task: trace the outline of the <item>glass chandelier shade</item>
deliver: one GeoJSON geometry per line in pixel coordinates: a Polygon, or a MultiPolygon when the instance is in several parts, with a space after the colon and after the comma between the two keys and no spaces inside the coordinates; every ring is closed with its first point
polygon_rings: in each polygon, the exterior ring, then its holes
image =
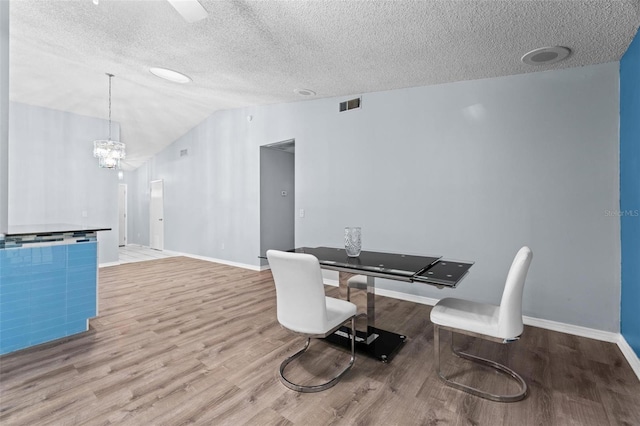
{"type": "Polygon", "coordinates": [[[109,78],[109,136],[107,140],[95,140],[93,152],[94,157],[98,158],[99,167],[103,168],[116,169],[120,168],[120,161],[125,158],[126,154],[125,149],[125,144],[121,142],[112,140],[111,133],[111,80],[114,75],[106,73],[109,78]]]}
{"type": "Polygon", "coordinates": [[[120,167],[120,160],[125,158],[125,144],[121,142],[110,140],[95,140],[93,153],[94,157],[98,158],[99,163],[99,167],[104,168],[116,169],[120,167]]]}

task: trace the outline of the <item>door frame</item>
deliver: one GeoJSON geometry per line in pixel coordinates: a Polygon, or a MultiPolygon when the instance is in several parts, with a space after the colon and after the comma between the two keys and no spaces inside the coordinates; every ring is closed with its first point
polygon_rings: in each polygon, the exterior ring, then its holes
{"type": "Polygon", "coordinates": [[[120,183],[118,189],[119,190],[118,197],[118,224],[119,228],[118,241],[118,245],[121,247],[127,245],[128,237],[128,209],[127,190],[128,192],[127,184],[120,183]],[[122,231],[120,224],[121,215],[124,215],[123,227],[122,231]],[[124,196],[122,199],[120,196],[120,190],[124,188],[124,196]],[[122,232],[124,244],[122,246],[120,238],[122,232]]]}
{"type": "Polygon", "coordinates": [[[150,181],[149,215],[150,232],[149,237],[149,247],[156,250],[162,251],[164,248],[164,184],[162,179],[150,181]],[[160,185],[160,203],[154,203],[154,185],[159,183],[160,185]],[[160,239],[159,237],[157,242],[154,237],[157,234],[154,234],[154,224],[158,227],[155,217],[158,217],[160,233],[159,231],[160,239]],[[159,212],[154,211],[159,208],[159,212]],[[153,214],[157,212],[157,216],[153,214]]]}
{"type": "MultiPolygon", "coordinates": [[[[295,138],[260,146],[260,252],[263,257],[267,249],[272,248],[283,250],[289,250],[295,248],[296,211],[295,190],[295,138]],[[264,155],[269,151],[278,151],[292,155],[293,166],[289,174],[287,166],[286,179],[282,172],[284,170],[277,160],[274,164],[272,155],[264,155]],[[281,220],[275,224],[280,227],[284,225],[287,229],[282,234],[287,236],[286,238],[276,237],[265,230],[275,227],[273,221],[275,213],[280,220],[286,218],[286,226],[281,220]],[[291,200],[290,209],[290,215],[282,215],[282,207],[290,202],[280,202],[287,197],[291,200]],[[276,169],[282,171],[274,177],[270,171],[276,169]],[[288,241],[290,235],[291,241],[288,241]]],[[[267,266],[267,261],[261,258],[261,266],[267,266]]]]}

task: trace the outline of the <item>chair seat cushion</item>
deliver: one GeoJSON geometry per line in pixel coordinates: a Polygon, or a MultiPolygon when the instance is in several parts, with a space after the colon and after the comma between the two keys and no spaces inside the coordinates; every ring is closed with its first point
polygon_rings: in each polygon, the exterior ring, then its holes
{"type": "Polygon", "coordinates": [[[430,317],[432,322],[438,325],[465,330],[494,337],[503,338],[507,336],[499,336],[498,325],[499,306],[492,305],[454,298],[446,298],[439,301],[432,309],[430,317]]]}
{"type": "Polygon", "coordinates": [[[324,333],[338,326],[353,316],[355,316],[357,308],[355,304],[347,301],[331,297],[325,297],[326,301],[327,317],[327,330],[321,331],[324,333]]]}

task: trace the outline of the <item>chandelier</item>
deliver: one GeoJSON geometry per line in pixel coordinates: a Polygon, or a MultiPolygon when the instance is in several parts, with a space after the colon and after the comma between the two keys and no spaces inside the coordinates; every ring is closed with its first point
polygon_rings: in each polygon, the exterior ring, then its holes
{"type": "Polygon", "coordinates": [[[120,167],[120,160],[125,159],[125,144],[121,142],[112,140],[111,135],[111,80],[114,75],[108,73],[106,74],[109,78],[109,136],[107,140],[95,140],[93,154],[99,161],[99,167],[103,168],[116,169],[120,167]]]}

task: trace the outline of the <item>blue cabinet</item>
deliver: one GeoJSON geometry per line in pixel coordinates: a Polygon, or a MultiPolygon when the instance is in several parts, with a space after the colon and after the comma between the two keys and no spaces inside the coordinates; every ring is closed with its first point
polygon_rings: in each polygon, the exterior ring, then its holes
{"type": "Polygon", "coordinates": [[[89,241],[66,244],[0,249],[0,355],[88,330],[88,319],[97,316],[97,241],[89,241]]]}

